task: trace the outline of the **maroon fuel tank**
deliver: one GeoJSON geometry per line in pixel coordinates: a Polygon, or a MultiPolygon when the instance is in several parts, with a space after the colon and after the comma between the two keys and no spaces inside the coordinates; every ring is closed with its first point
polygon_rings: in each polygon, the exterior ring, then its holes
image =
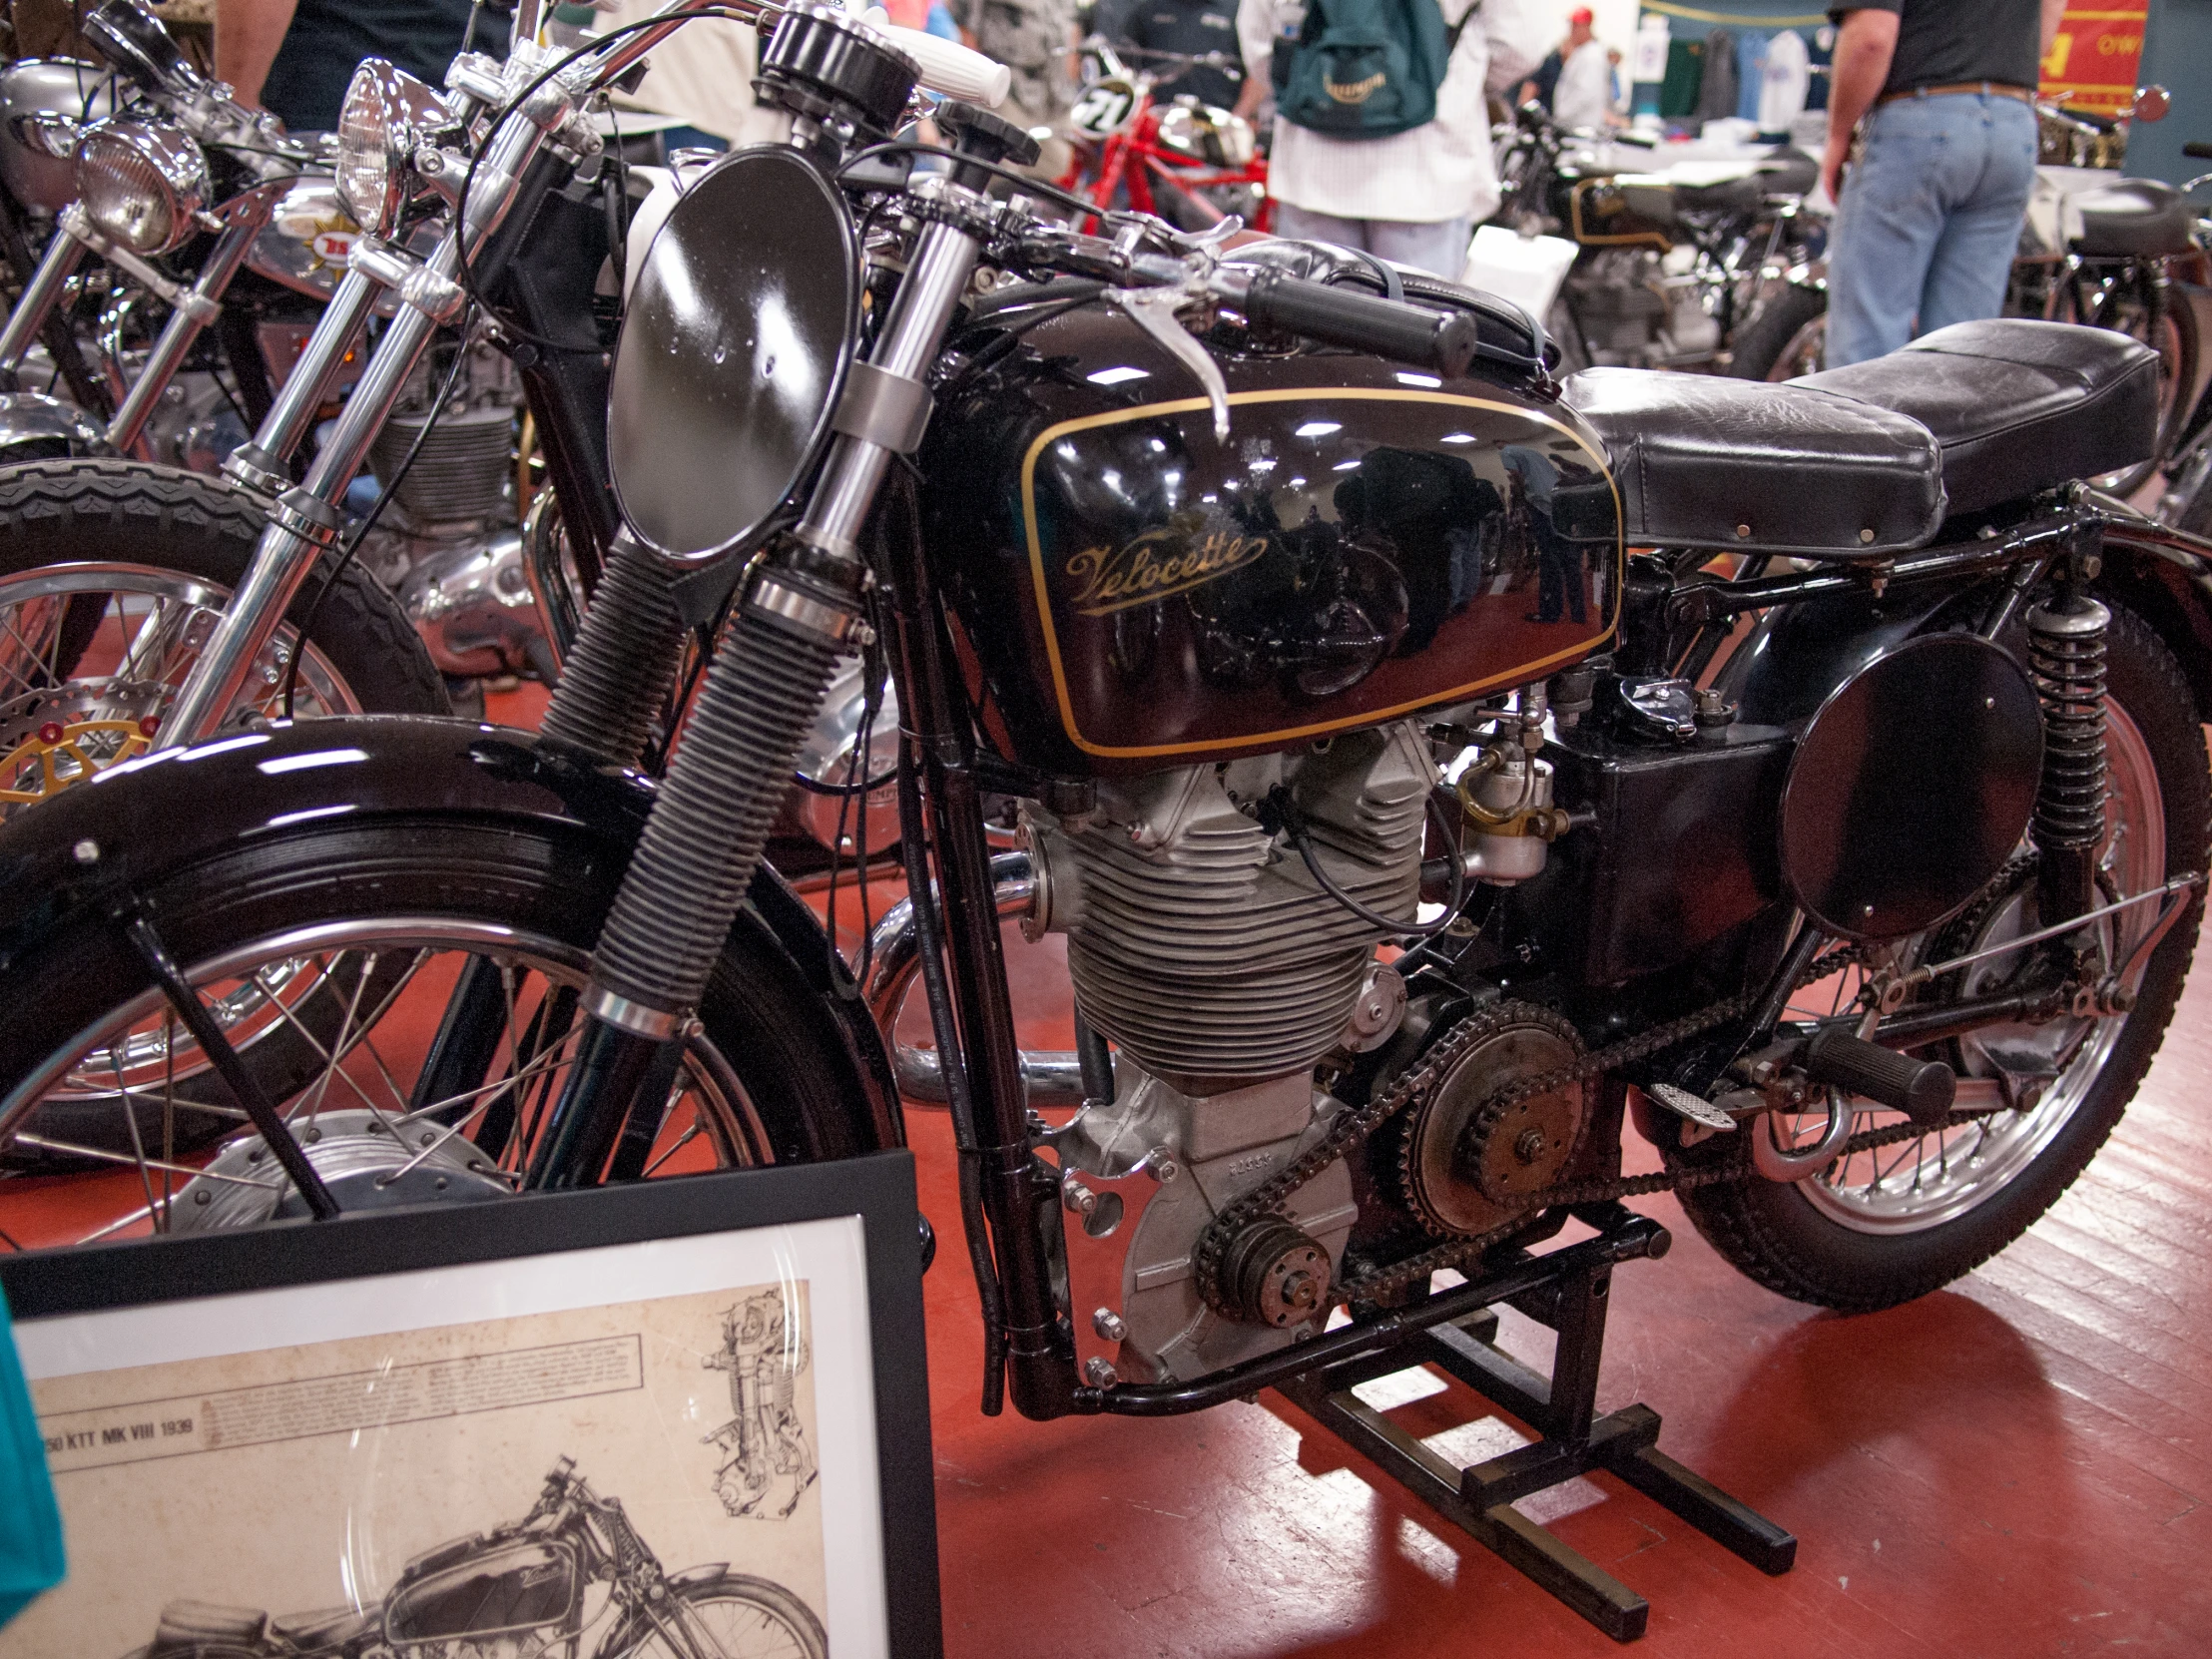
{"type": "Polygon", "coordinates": [[[922,455],[922,529],[930,561],[950,593],[989,730],[1017,761],[1060,775],[1123,774],[1278,749],[1544,677],[1604,647],[1616,623],[1621,577],[1620,507],[1600,444],[1569,410],[1478,377],[1445,381],[1351,352],[1218,353],[1232,402],[1229,438],[1217,441],[1208,403],[1190,372],[1120,312],[1090,303],[1018,332],[973,328],[958,342],[922,455]]]}

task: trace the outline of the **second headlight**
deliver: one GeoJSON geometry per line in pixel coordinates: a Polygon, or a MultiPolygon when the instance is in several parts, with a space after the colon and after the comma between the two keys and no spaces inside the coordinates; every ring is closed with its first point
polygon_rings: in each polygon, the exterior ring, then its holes
{"type": "Polygon", "coordinates": [[[179,247],[196,233],[195,217],[205,207],[209,189],[208,169],[201,149],[189,136],[167,125],[136,119],[115,119],[86,128],[76,150],[76,177],[79,199],[93,227],[122,247],[141,256],[158,256],[179,247]]]}
{"type": "Polygon", "coordinates": [[[386,61],[374,57],[363,61],[351,80],[339,117],[335,186],[340,203],[366,234],[386,237],[396,228],[407,199],[411,159],[420,142],[452,125],[452,117],[433,89],[386,61]]]}

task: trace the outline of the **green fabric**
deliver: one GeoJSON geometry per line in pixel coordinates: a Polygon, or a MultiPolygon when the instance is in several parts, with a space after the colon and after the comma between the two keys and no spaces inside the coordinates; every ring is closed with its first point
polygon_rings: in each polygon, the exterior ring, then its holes
{"type": "Polygon", "coordinates": [[[1704,43],[1700,40],[1670,39],[1664,76],[1659,95],[1659,115],[1666,119],[1685,119],[1696,110],[1702,88],[1704,43]]]}
{"type": "Polygon", "coordinates": [[[1342,139],[1382,138],[1423,126],[1434,120],[1436,90],[1444,78],[1452,44],[1436,0],[1311,0],[1296,43],[1278,43],[1272,62],[1279,114],[1292,124],[1342,139]]]}
{"type": "Polygon", "coordinates": [[[61,1521],[50,1478],[43,1441],[8,1323],[4,1298],[0,1298],[0,1625],[7,1622],[36,1596],[60,1581],[66,1569],[61,1521]]]}

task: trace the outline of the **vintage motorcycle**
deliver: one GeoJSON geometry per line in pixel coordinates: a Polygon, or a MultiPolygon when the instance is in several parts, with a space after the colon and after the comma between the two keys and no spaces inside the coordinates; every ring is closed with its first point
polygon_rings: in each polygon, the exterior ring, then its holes
{"type": "Polygon", "coordinates": [[[824,1659],[829,1649],[821,1623],[804,1601],[780,1584],[715,1563],[672,1573],[664,1568],[616,1498],[596,1493],[567,1457],[557,1460],[529,1514],[488,1533],[453,1540],[412,1559],[377,1604],[284,1616],[181,1600],[164,1609],[153,1641],[126,1659],[366,1659],[396,1653],[434,1653],[456,1659],[524,1652],[588,1653],[592,1659],[824,1659]],[[602,1619],[606,1624],[588,1648],[577,1646],[602,1619]],[[602,1585],[604,1599],[587,1614],[587,1599],[602,1585]]]}
{"type": "Polygon", "coordinates": [[[1257,230],[1269,229],[1273,206],[1266,189],[1268,161],[1250,121],[1188,95],[1163,104],[1155,100],[1155,88],[1192,68],[1218,66],[1219,54],[1191,55],[1118,48],[1096,36],[1083,47],[1084,85],[1068,115],[1070,155],[1057,185],[1104,209],[1122,205],[1141,213],[1155,213],[1186,231],[1202,232],[1232,213],[1257,230]]]}
{"type": "MultiPolygon", "coordinates": [[[[1634,171],[1604,162],[1585,136],[1563,129],[1534,101],[1522,106],[1496,146],[1501,203],[1491,222],[1523,234],[1558,235],[1578,247],[1550,318],[1568,366],[1717,367],[1756,349],[1770,306],[1813,284],[1826,244],[1826,224],[1802,204],[1818,172],[1813,158],[1786,146],[1749,161],[1634,171]]],[[[1614,145],[1649,145],[1649,140],[1631,134],[1613,136],[1614,145]]]]}
{"type": "MultiPolygon", "coordinates": [[[[556,454],[599,429],[563,422],[596,387],[610,487],[604,576],[539,735],[426,718],[271,722],[132,761],[0,829],[0,1145],[60,1152],[92,1144],[67,1125],[120,1124],[121,1212],[72,1237],[187,1231],[389,1204],[502,1200],[709,1165],[834,1159],[901,1139],[884,1031],[818,922],[763,863],[761,847],[840,660],[896,686],[903,728],[894,769],[911,901],[875,937],[869,991],[919,985],[957,1144],[968,1260],[981,1288],[985,1410],[1184,1412],[1371,1356],[1495,1298],[1494,1284],[1442,1289],[1639,1193],[1671,1190],[1733,1263],[1783,1294],[1849,1311],[1904,1302],[1950,1281],[2017,1237],[2093,1155],[2120,1116],[2173,1014],[2201,913],[2212,804],[2198,713],[2212,696],[2199,637],[2212,544],[2134,513],[2077,482],[2134,462],[2153,441],[2156,359],[2108,331],[2017,320],[1938,331],[1891,358],[1788,385],[1592,368],[1563,382],[1542,329],[1511,306],[1314,247],[1266,242],[1230,250],[1134,214],[1085,236],[1059,219],[1031,139],[980,109],[945,104],[949,150],[890,136],[918,82],[989,101],[970,55],[821,6],[762,11],[763,100],[790,117],[788,141],[739,151],[706,170],[638,255],[610,368],[590,349],[551,351],[532,368],[556,454]],[[1069,1058],[1019,1050],[1000,945],[1002,917],[1066,937],[1080,1048],[1069,1058]],[[633,770],[696,619],[714,626],[682,745],[651,785],[633,770]],[[1024,1059],[1057,1059],[1083,1081],[1072,1117],[1034,1110],[1024,1059]],[[992,858],[985,796],[1018,802],[1022,847],[992,858]],[[236,1130],[204,1168],[174,1154],[190,1120],[236,1130]],[[1109,1305],[1081,1311],[1070,1256],[1115,1286],[1109,1305]],[[1663,1168],[1622,1174],[1631,1125],[1663,1168]]],[[[522,311],[572,252],[562,232],[596,154],[574,119],[685,7],[548,60],[526,28],[506,66],[458,63],[444,101],[372,63],[354,82],[346,166],[397,175],[432,105],[486,124],[472,185],[403,293],[432,308],[465,284],[505,327],[578,327],[575,314],[522,311]]],[[[346,480],[320,458],[270,536],[309,536],[346,480]]],[[[400,375],[431,321],[403,314],[368,375],[400,375]]]]}

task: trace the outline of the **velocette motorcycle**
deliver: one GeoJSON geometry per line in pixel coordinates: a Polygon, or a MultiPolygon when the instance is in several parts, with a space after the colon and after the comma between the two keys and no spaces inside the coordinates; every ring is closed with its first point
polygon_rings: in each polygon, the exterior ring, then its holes
{"type": "Polygon", "coordinates": [[[588,1653],[594,1659],[825,1659],[828,1644],[820,1622],[802,1599],[772,1580],[731,1571],[720,1562],[673,1573],[664,1568],[616,1498],[596,1493],[567,1457],[556,1462],[529,1514],[488,1533],[453,1540],[414,1558],[375,1605],[282,1616],[183,1600],[164,1609],[154,1640],[127,1659],[288,1659],[312,1654],[336,1659],[419,1652],[464,1656],[535,1652],[588,1653]]]}
{"type": "MultiPolygon", "coordinates": [[[[2197,932],[2209,830],[2200,596],[2212,548],[2076,484],[2147,454],[2157,425],[2156,356],[2113,332],[2018,320],[1942,329],[1895,356],[1783,386],[1613,367],[1557,380],[1543,329],[1489,296],[1292,243],[1225,247],[1132,214],[1073,230],[1018,128],[956,103],[934,110],[950,148],[897,140],[919,72],[949,92],[969,56],[822,7],[763,11],[761,98],[788,118],[787,141],[739,150],[698,175],[638,257],[607,375],[608,565],[540,735],[413,717],[266,723],[125,764],[0,829],[0,1142],[104,1114],[127,1129],[129,1194],[95,1232],[176,1231],[861,1152],[902,1138],[886,1040],[852,974],[760,855],[794,762],[843,661],[888,673],[903,727],[896,757],[855,756],[844,789],[894,770],[911,902],[877,932],[873,968],[924,993],[955,1133],[968,1258],[982,1291],[985,1409],[1146,1414],[1209,1406],[1471,1311],[1438,1270],[1478,1271],[1638,1193],[1672,1189],[1727,1259],[1784,1295],[1854,1311],[1925,1295],[2004,1246],[2053,1201],[2121,1115],[2172,1015],[2197,932]],[[1000,916],[1066,936],[1085,1100],[1071,1118],[1031,1109],[1001,955],[1000,916]],[[691,621],[716,643],[661,783],[629,771],[691,621]],[[1067,1270],[1073,1250],[1111,1264],[1114,1304],[1077,1316],[1067,1270]],[[167,1151],[190,1115],[237,1131],[203,1168],[167,1151]],[[1023,849],[991,858],[983,797],[1018,801],[1023,849]],[[1630,1126],[1661,1150],[1660,1173],[1622,1176],[1630,1126]]],[[[560,59],[520,51],[480,92],[492,129],[413,295],[524,293],[592,152],[571,118],[680,20],[681,8],[560,59]]],[[[419,155],[366,112],[345,128],[363,157],[419,155]]],[[[301,485],[278,518],[306,535],[319,498],[301,485]]],[[[583,386],[597,349],[544,353],[583,386]]],[[[371,104],[397,83],[371,63],[354,90],[371,104]]]]}

